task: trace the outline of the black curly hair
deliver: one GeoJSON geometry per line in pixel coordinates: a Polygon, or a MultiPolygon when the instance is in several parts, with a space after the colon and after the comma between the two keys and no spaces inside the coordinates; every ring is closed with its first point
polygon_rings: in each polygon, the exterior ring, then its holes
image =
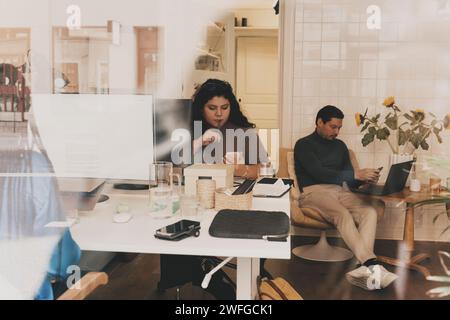
{"type": "MultiPolygon", "coordinates": [[[[256,128],[255,124],[249,122],[246,116],[242,112],[238,102],[231,86],[228,82],[216,79],[209,79],[199,87],[193,97],[193,121],[201,121],[204,125],[206,122],[204,115],[204,107],[208,101],[215,97],[222,97],[229,100],[231,109],[228,121],[241,128],[256,128]]],[[[203,133],[210,127],[203,125],[203,133]]]]}

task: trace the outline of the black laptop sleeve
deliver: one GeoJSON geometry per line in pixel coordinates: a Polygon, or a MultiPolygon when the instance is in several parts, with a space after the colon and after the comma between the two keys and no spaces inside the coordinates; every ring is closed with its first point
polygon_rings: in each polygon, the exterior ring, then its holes
{"type": "Polygon", "coordinates": [[[212,222],[209,229],[209,234],[214,237],[225,238],[256,239],[263,239],[271,241],[285,241],[289,234],[290,227],[289,218],[286,213],[277,211],[263,211],[233,210],[225,209],[219,211],[212,222]]]}

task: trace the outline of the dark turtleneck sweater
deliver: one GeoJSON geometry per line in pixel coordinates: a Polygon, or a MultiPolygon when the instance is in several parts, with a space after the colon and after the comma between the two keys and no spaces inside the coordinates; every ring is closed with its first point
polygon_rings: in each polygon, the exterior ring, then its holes
{"type": "Polygon", "coordinates": [[[350,160],[349,152],[345,143],[339,139],[329,140],[322,138],[316,131],[308,136],[298,140],[296,143],[294,151],[295,165],[295,170],[301,192],[306,187],[318,184],[333,184],[342,186],[343,182],[347,182],[348,186],[356,186],[361,183],[354,179],[354,170],[350,160]]]}

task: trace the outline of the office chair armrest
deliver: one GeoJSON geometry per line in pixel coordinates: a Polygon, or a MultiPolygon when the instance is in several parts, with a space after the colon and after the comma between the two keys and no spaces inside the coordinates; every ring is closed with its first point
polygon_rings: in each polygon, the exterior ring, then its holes
{"type": "Polygon", "coordinates": [[[108,275],[103,272],[89,272],[84,276],[76,283],[69,289],[62,294],[57,300],[83,300],[97,288],[102,285],[108,284],[108,275]]]}

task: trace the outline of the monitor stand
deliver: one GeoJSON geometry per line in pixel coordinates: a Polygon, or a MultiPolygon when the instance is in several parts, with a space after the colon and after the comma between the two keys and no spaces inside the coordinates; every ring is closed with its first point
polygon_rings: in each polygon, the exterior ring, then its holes
{"type": "Polygon", "coordinates": [[[140,190],[149,190],[149,185],[147,184],[142,184],[124,183],[116,183],[118,184],[114,184],[113,187],[114,189],[125,190],[131,190],[135,191],[140,190]]]}

